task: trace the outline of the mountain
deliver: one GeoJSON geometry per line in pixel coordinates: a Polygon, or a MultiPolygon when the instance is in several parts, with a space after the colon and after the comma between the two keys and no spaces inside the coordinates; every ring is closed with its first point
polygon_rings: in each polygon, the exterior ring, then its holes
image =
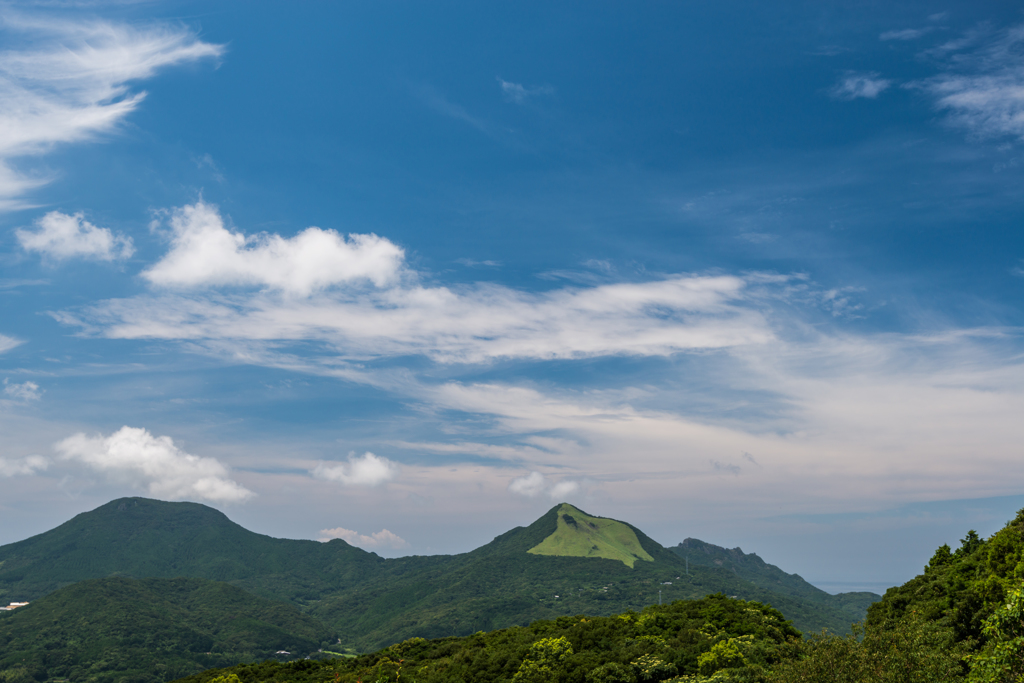
{"type": "MultiPolygon", "coordinates": [[[[869,606],[880,599],[879,595],[869,592],[852,592],[832,595],[812,585],[796,574],[789,574],[777,567],[767,563],[757,555],[744,553],[740,548],[727,549],[697,539],[687,538],[681,543],[669,549],[685,560],[687,567],[719,567],[763,589],[799,599],[807,603],[820,605],[829,610],[843,616],[849,624],[863,620],[869,606]]],[[[843,633],[844,629],[832,629],[843,633]]]]}
{"type": "Polygon", "coordinates": [[[137,578],[186,576],[224,581],[263,597],[289,602],[336,631],[345,645],[366,652],[411,637],[443,637],[496,629],[567,614],[608,615],[657,603],[721,593],[775,606],[805,632],[827,627],[842,633],[864,613],[848,609],[840,595],[831,600],[788,585],[745,578],[728,566],[691,563],[657,543],[628,523],[592,516],[568,504],[556,506],[528,527],[516,527],[476,550],[459,555],[384,559],[337,540],[326,543],[269,538],[246,530],[215,510],[193,503],[173,503],[133,498],[113,501],[43,534],[0,548],[0,600],[33,600],[74,581],[120,575],[137,578]]]}
{"type": "Polygon", "coordinates": [[[84,580],[58,590],[0,617],[0,679],[10,682],[63,679],[101,683],[126,680],[157,683],[196,673],[210,667],[265,660],[280,649],[303,654],[316,651],[334,635],[317,620],[305,615],[290,605],[257,597],[228,584],[200,579],[134,579],[114,577],[84,580]]]}
{"type": "Polygon", "coordinates": [[[140,498],[114,500],[92,511],[81,514],[54,529],[25,540],[0,547],[0,600],[32,600],[78,580],[116,575],[162,578],[188,576],[235,583],[257,594],[301,604],[304,600],[315,599],[326,592],[343,591],[373,575],[384,562],[380,557],[336,540],[325,544],[316,541],[277,539],[251,532],[229,520],[223,513],[197,503],[171,503],[140,498]]]}

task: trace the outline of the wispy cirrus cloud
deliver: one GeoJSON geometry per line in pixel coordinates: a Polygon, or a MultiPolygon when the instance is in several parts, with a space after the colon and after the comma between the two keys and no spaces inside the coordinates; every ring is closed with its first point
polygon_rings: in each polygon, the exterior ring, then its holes
{"type": "Polygon", "coordinates": [[[932,52],[947,59],[947,72],[932,78],[908,85],[932,95],[936,109],[948,112],[948,119],[951,124],[966,129],[971,135],[981,138],[1002,138],[1009,137],[1024,140],[1024,56],[1021,49],[1024,45],[1024,26],[1015,26],[991,36],[976,32],[937,48],[932,52]]]}
{"type": "Polygon", "coordinates": [[[463,106],[451,101],[435,87],[428,85],[422,85],[414,89],[414,94],[428,107],[437,113],[447,117],[464,122],[486,134],[491,135],[491,126],[482,119],[469,113],[463,106]]]}
{"type": "Polygon", "coordinates": [[[501,89],[503,97],[506,101],[521,105],[531,98],[544,95],[550,95],[554,93],[554,88],[548,85],[536,86],[525,86],[519,83],[511,82],[498,77],[497,79],[501,89]]]}
{"type": "Polygon", "coordinates": [[[434,406],[494,416],[491,434],[524,440],[535,434],[561,434],[542,451],[520,449],[513,454],[517,465],[538,468],[511,481],[508,492],[529,497],[545,496],[551,484],[539,468],[556,462],[561,481],[591,481],[590,491],[609,497],[636,498],[639,486],[650,499],[694,500],[704,507],[717,497],[736,505],[737,496],[749,500],[748,512],[766,504],[800,507],[826,504],[836,510],[908,500],[1009,495],[1024,472],[1016,447],[1024,433],[1014,416],[1024,408],[1024,367],[1014,353],[1000,354],[1001,334],[989,329],[921,338],[887,334],[876,338],[821,336],[730,351],[734,362],[715,368],[717,385],[769,390],[786,408],[766,420],[708,418],[668,406],[649,407],[637,392],[546,390],[509,384],[448,382],[429,391],[434,406]]]}
{"type": "Polygon", "coordinates": [[[861,98],[868,99],[875,99],[893,84],[892,80],[883,78],[876,72],[867,72],[863,73],[853,72],[848,72],[829,91],[832,97],[842,100],[852,100],[861,98]]]}
{"type": "Polygon", "coordinates": [[[20,345],[22,341],[12,337],[0,334],[0,353],[3,353],[20,345]]]}
{"type": "Polygon", "coordinates": [[[180,26],[162,25],[134,26],[103,21],[75,22],[8,12],[0,26],[8,45],[25,44],[0,51],[0,210],[21,206],[23,193],[47,183],[51,177],[17,169],[15,160],[44,154],[57,144],[79,142],[111,130],[140,104],[147,93],[130,89],[133,82],[149,78],[163,67],[222,55],[225,47],[202,42],[192,31],[180,26]]]}
{"type": "Polygon", "coordinates": [[[33,251],[56,260],[79,258],[109,261],[128,258],[135,252],[131,238],[114,232],[107,228],[100,228],[85,220],[82,212],[70,215],[53,210],[35,221],[35,230],[18,229],[15,233],[20,244],[27,251],[33,251]]]}
{"type": "Polygon", "coordinates": [[[910,28],[906,29],[885,31],[879,35],[879,39],[883,41],[890,41],[894,40],[901,41],[906,41],[915,40],[922,37],[935,30],[937,27],[924,27],[922,28],[910,28]]]}

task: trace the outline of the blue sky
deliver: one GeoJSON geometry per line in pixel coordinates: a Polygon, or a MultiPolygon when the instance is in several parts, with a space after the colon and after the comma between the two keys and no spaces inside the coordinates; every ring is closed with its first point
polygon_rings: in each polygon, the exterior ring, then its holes
{"type": "Polygon", "coordinates": [[[831,589],[899,584],[918,572],[938,544],[955,542],[971,528],[990,534],[1024,505],[1022,324],[1024,132],[1024,18],[1015,3],[596,3],[253,3],[6,3],[0,6],[0,434],[0,543],[16,541],[121,495],[210,503],[253,530],[293,538],[342,538],[384,555],[466,551],[568,499],[593,514],[628,520],[668,546],[689,537],[742,548],[831,589]]]}

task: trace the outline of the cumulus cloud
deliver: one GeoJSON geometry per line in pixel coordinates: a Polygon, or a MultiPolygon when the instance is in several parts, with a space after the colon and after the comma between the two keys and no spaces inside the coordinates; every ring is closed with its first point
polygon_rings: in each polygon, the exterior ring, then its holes
{"type": "Polygon", "coordinates": [[[513,479],[509,483],[508,490],[515,494],[527,497],[537,497],[545,494],[552,499],[561,500],[576,493],[581,489],[578,482],[564,479],[557,482],[552,482],[540,472],[532,471],[527,475],[513,479]]]}
{"type": "Polygon", "coordinates": [[[4,378],[3,387],[4,394],[14,400],[27,402],[41,399],[42,391],[37,383],[31,381],[27,381],[23,383],[10,383],[8,378],[4,378]]]}
{"type": "Polygon", "coordinates": [[[358,458],[354,453],[350,454],[347,463],[333,465],[321,463],[311,472],[316,478],[340,483],[347,486],[377,486],[393,479],[398,475],[399,468],[397,464],[383,457],[368,452],[358,458]]]}
{"type": "Polygon", "coordinates": [[[949,122],[966,129],[973,135],[983,138],[1013,137],[1024,140],[1024,31],[1024,25],[1005,30],[986,44],[974,47],[975,39],[950,42],[947,52],[954,53],[950,72],[916,84],[911,87],[922,89],[934,97],[936,108],[949,112],[949,122]]]}
{"type": "Polygon", "coordinates": [[[321,530],[319,541],[326,542],[333,539],[341,539],[352,545],[366,549],[385,548],[399,549],[408,546],[408,542],[392,532],[386,529],[366,535],[341,527],[321,530]]]}
{"type": "Polygon", "coordinates": [[[89,436],[83,433],[76,434],[54,445],[63,461],[79,463],[120,483],[126,483],[145,490],[154,497],[173,500],[182,499],[222,502],[240,502],[252,497],[253,493],[229,477],[229,469],[217,460],[188,454],[177,447],[169,436],[154,436],[145,429],[126,426],[108,436],[89,436]]]}
{"type": "Polygon", "coordinates": [[[41,471],[45,471],[49,467],[49,462],[45,457],[33,455],[25,458],[17,459],[8,459],[0,457],[0,476],[7,477],[31,475],[41,471]]]}
{"type": "Polygon", "coordinates": [[[885,90],[891,86],[893,82],[888,79],[881,78],[879,74],[874,72],[864,73],[848,72],[830,91],[831,95],[837,99],[850,100],[861,98],[874,99],[885,90]]]}
{"type": "Polygon", "coordinates": [[[172,248],[162,259],[142,274],[154,285],[183,288],[228,285],[251,285],[303,296],[335,285],[363,281],[382,287],[394,282],[399,276],[404,258],[403,250],[388,240],[372,234],[351,234],[347,238],[334,231],[311,227],[291,238],[266,234],[249,236],[228,230],[215,206],[200,202],[174,210],[171,214],[172,248]]]}
{"type": "Polygon", "coordinates": [[[59,260],[63,260],[77,257],[107,261],[128,258],[134,253],[133,243],[130,237],[114,234],[110,229],[100,228],[85,220],[82,212],[70,215],[55,211],[46,214],[35,222],[36,230],[17,229],[16,236],[24,250],[38,252],[47,257],[59,260]]]}
{"type": "Polygon", "coordinates": [[[136,27],[103,21],[75,22],[37,18],[8,12],[3,24],[9,46],[20,40],[32,47],[0,50],[0,149],[0,209],[18,207],[22,193],[47,182],[48,178],[18,171],[12,163],[16,158],[44,154],[56,144],[82,141],[112,129],[141,103],[146,92],[132,92],[129,83],[151,77],[163,67],[222,55],[224,47],[201,42],[191,31],[179,26],[155,25],[136,27]]]}
{"type": "Polygon", "coordinates": [[[503,97],[506,101],[518,104],[524,104],[529,98],[541,95],[548,95],[554,93],[554,89],[549,85],[528,87],[518,83],[506,81],[498,77],[498,81],[500,85],[503,97]]]}

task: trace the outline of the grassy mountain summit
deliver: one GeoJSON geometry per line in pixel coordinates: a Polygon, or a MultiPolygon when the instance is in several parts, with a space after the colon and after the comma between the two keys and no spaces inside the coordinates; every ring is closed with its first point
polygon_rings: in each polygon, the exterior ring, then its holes
{"type": "Polygon", "coordinates": [[[631,568],[637,559],[649,561],[654,560],[642,547],[635,533],[628,525],[611,519],[594,517],[564,502],[557,510],[557,529],[539,544],[527,551],[532,554],[554,556],[591,557],[619,560],[631,568]]]}

